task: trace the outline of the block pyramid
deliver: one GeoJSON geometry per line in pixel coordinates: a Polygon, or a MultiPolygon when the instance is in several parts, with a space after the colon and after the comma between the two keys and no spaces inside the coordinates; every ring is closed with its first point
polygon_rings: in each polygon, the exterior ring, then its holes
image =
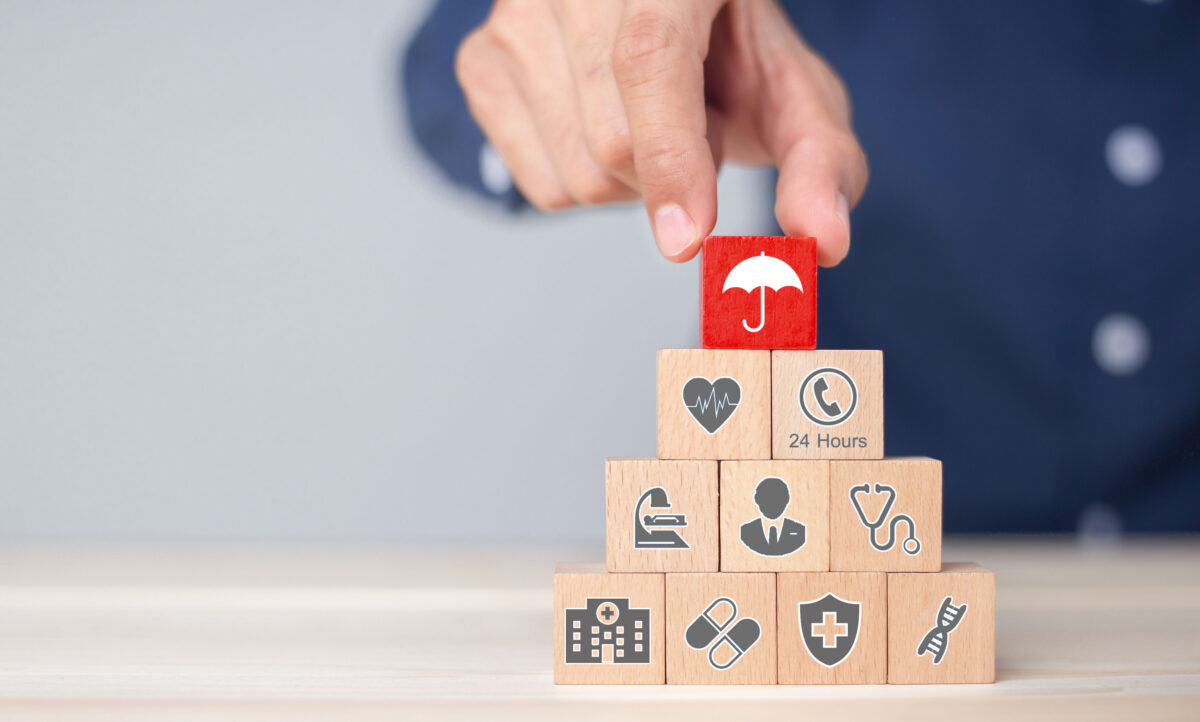
{"type": "Polygon", "coordinates": [[[943,562],[941,552],[942,466],[934,458],[886,458],[883,440],[883,353],[878,350],[816,350],[817,244],[811,237],[711,237],[702,248],[701,349],[660,349],[657,361],[657,459],[614,458],[606,461],[606,564],[558,564],[554,579],[554,679],[557,684],[875,684],[990,683],[994,681],[995,574],[976,564],[943,562]]]}

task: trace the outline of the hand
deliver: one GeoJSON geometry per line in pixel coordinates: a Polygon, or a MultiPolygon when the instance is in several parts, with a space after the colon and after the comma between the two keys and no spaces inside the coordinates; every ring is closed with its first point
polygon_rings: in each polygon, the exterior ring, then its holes
{"type": "Polygon", "coordinates": [[[779,167],[775,214],[784,233],[817,237],[819,263],[830,267],[844,259],[850,243],[849,212],[863,192],[868,174],[865,157],[850,126],[850,103],[842,83],[829,66],[804,43],[774,0],[498,0],[485,24],[468,36],[459,49],[455,68],[473,116],[507,164],[517,186],[532,204],[546,210],[643,198],[662,254],[679,263],[693,257],[716,223],[716,175],[721,159],[779,167]]]}

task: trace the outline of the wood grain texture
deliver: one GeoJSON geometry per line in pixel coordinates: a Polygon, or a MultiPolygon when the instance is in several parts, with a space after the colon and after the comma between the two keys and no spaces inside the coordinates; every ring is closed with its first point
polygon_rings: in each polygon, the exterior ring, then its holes
{"type": "Polygon", "coordinates": [[[608,574],[600,564],[561,564],[556,567],[554,577],[554,683],[559,684],[663,684],[665,671],[664,646],[664,580],[661,574],[608,574]],[[594,648],[601,663],[568,663],[568,648],[578,644],[585,653],[592,644],[590,640],[599,640],[594,648]],[[622,657],[643,652],[643,644],[650,652],[645,663],[624,663],[622,657]],[[627,603],[629,612],[612,616],[609,611],[627,603]],[[629,618],[648,609],[649,621],[629,618]],[[582,613],[601,601],[605,599],[596,612],[582,613]],[[573,612],[571,621],[567,619],[568,609],[573,612]]]}
{"type": "Polygon", "coordinates": [[[946,558],[976,560],[997,574],[996,681],[995,685],[837,686],[554,686],[552,573],[556,559],[603,559],[599,522],[592,542],[431,545],[7,543],[0,546],[0,719],[27,722],[327,722],[394,722],[398,720],[640,720],[832,719],[840,722],[1073,719],[1104,722],[1194,720],[1200,705],[1200,538],[1127,538],[1095,542],[1066,537],[947,537],[946,558]]]}
{"type": "Polygon", "coordinates": [[[883,353],[877,350],[772,351],[772,457],[779,459],[879,459],[884,457],[884,420],[883,353]],[[834,404],[838,410],[830,413],[834,404]]]}
{"type": "Polygon", "coordinates": [[[941,563],[942,507],[942,467],[940,461],[923,457],[898,457],[875,461],[834,461],[830,464],[830,569],[834,571],[884,571],[937,572],[941,563]],[[902,517],[911,518],[920,548],[911,556],[903,549],[909,537],[909,526],[902,517]],[[864,525],[850,495],[853,489],[867,522],[880,524],[873,530],[864,525]],[[885,517],[885,504],[889,494],[887,488],[894,490],[895,500],[885,517]],[[887,547],[890,541],[892,546],[883,552],[875,546],[887,547]],[[868,485],[870,494],[863,491],[863,485],[868,485]],[[876,484],[886,487],[877,491],[876,484]]]}
{"type": "Polygon", "coordinates": [[[701,256],[701,293],[700,316],[701,345],[705,348],[775,349],[810,349],[816,347],[817,313],[817,266],[816,239],[808,237],[758,236],[711,236],[704,241],[701,256]],[[753,264],[762,263],[753,259],[762,255],[769,257],[775,270],[762,275],[743,267],[739,272],[733,270],[748,260],[753,264]],[[782,261],[796,275],[789,279],[779,272],[777,261],[782,261]],[[785,280],[784,285],[763,287],[755,281],[778,283],[785,280]]]}
{"type": "Polygon", "coordinates": [[[887,574],[880,572],[837,572],[811,573],[782,573],[777,576],[779,684],[884,684],[887,680],[887,574]],[[809,652],[802,635],[798,605],[819,600],[831,593],[843,601],[859,604],[859,626],[851,650],[843,659],[832,666],[827,666],[819,661],[809,652]]]}
{"type": "Polygon", "coordinates": [[[657,353],[657,456],[662,459],[770,459],[770,352],[762,350],[737,350],[663,349],[657,353]],[[728,418],[711,433],[688,410],[683,394],[685,384],[695,377],[713,382],[723,377],[735,379],[740,388],[740,400],[728,418]]]}
{"type": "Polygon", "coordinates": [[[901,573],[888,575],[888,682],[894,684],[990,683],[995,680],[995,608],[996,578],[991,571],[972,563],[946,563],[938,574],[901,573]],[[935,640],[926,650],[921,646],[926,635],[940,626],[944,629],[947,619],[939,619],[939,611],[947,598],[953,608],[962,609],[956,613],[951,608],[949,615],[957,617],[957,625],[944,634],[944,641],[935,640]],[[936,664],[934,653],[939,646],[944,647],[944,656],[936,664]]]}
{"type": "MultiPolygon", "coordinates": [[[[761,460],[757,461],[724,461],[720,463],[721,572],[825,571],[829,569],[829,461],[811,461],[761,460]],[[765,518],[764,513],[776,513],[773,509],[760,509],[756,501],[759,484],[770,478],[782,480],[787,487],[789,499],[782,516],[775,519],[765,518]],[[803,545],[788,554],[770,555],[754,550],[743,538],[744,534],[753,545],[762,543],[759,533],[769,541],[773,531],[782,544],[788,543],[784,532],[795,523],[803,525],[803,545]]],[[[769,504],[771,499],[759,499],[769,504]]]]}
{"type": "Polygon", "coordinates": [[[610,572],[714,572],[718,570],[718,463],[712,460],[608,459],[606,463],[606,566],[610,572]],[[643,526],[647,515],[685,515],[686,527],[664,527],[656,532],[675,532],[688,548],[637,547],[635,529],[638,499],[655,487],[663,489],[670,504],[670,509],[651,508],[649,498],[640,510],[643,526]]]}
{"type": "Polygon", "coordinates": [[[718,685],[775,684],[777,679],[776,634],[776,591],[774,574],[745,574],[708,573],[704,574],[667,574],[667,683],[678,685],[718,685]],[[759,624],[759,635],[752,645],[741,644],[742,656],[734,661],[738,647],[730,638],[738,624],[745,619],[753,619],[759,624]],[[709,632],[713,641],[699,650],[688,644],[688,631],[694,625],[709,632]],[[733,600],[737,616],[730,617],[731,608],[724,602],[713,605],[719,599],[733,600]],[[716,669],[709,655],[719,665],[729,664],[727,669],[716,669]],[[708,610],[709,621],[699,619],[708,610]]]}

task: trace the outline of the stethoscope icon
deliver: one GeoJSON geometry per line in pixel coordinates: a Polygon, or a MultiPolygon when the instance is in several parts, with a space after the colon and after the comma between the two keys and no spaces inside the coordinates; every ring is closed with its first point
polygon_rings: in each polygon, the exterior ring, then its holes
{"type": "Polygon", "coordinates": [[[895,501],[896,492],[893,487],[878,483],[874,484],[874,493],[886,493],[888,497],[874,523],[868,521],[858,497],[860,493],[872,494],[868,482],[851,488],[849,492],[850,499],[863,525],[868,528],[870,542],[877,551],[888,551],[896,544],[896,526],[903,521],[908,526],[908,536],[901,544],[902,551],[911,556],[920,552],[921,544],[915,533],[915,524],[912,518],[905,514],[899,514],[891,518],[888,528],[888,537],[885,543],[879,544],[876,538],[878,529],[883,526],[895,501]]]}

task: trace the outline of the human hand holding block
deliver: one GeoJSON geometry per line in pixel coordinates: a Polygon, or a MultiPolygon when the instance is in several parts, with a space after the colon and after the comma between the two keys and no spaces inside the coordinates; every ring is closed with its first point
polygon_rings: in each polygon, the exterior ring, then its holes
{"type": "Polygon", "coordinates": [[[851,126],[850,101],[837,74],[799,35],[778,3],[730,3],[726,0],[638,3],[537,1],[495,4],[483,25],[466,37],[457,54],[456,69],[469,109],[528,201],[545,210],[642,198],[662,254],[676,263],[691,259],[717,221],[717,170],[722,160],[779,167],[775,214],[781,228],[793,235],[817,235],[821,264],[833,267],[846,256],[850,242],[850,211],[867,185],[868,165],[851,126]]]}

